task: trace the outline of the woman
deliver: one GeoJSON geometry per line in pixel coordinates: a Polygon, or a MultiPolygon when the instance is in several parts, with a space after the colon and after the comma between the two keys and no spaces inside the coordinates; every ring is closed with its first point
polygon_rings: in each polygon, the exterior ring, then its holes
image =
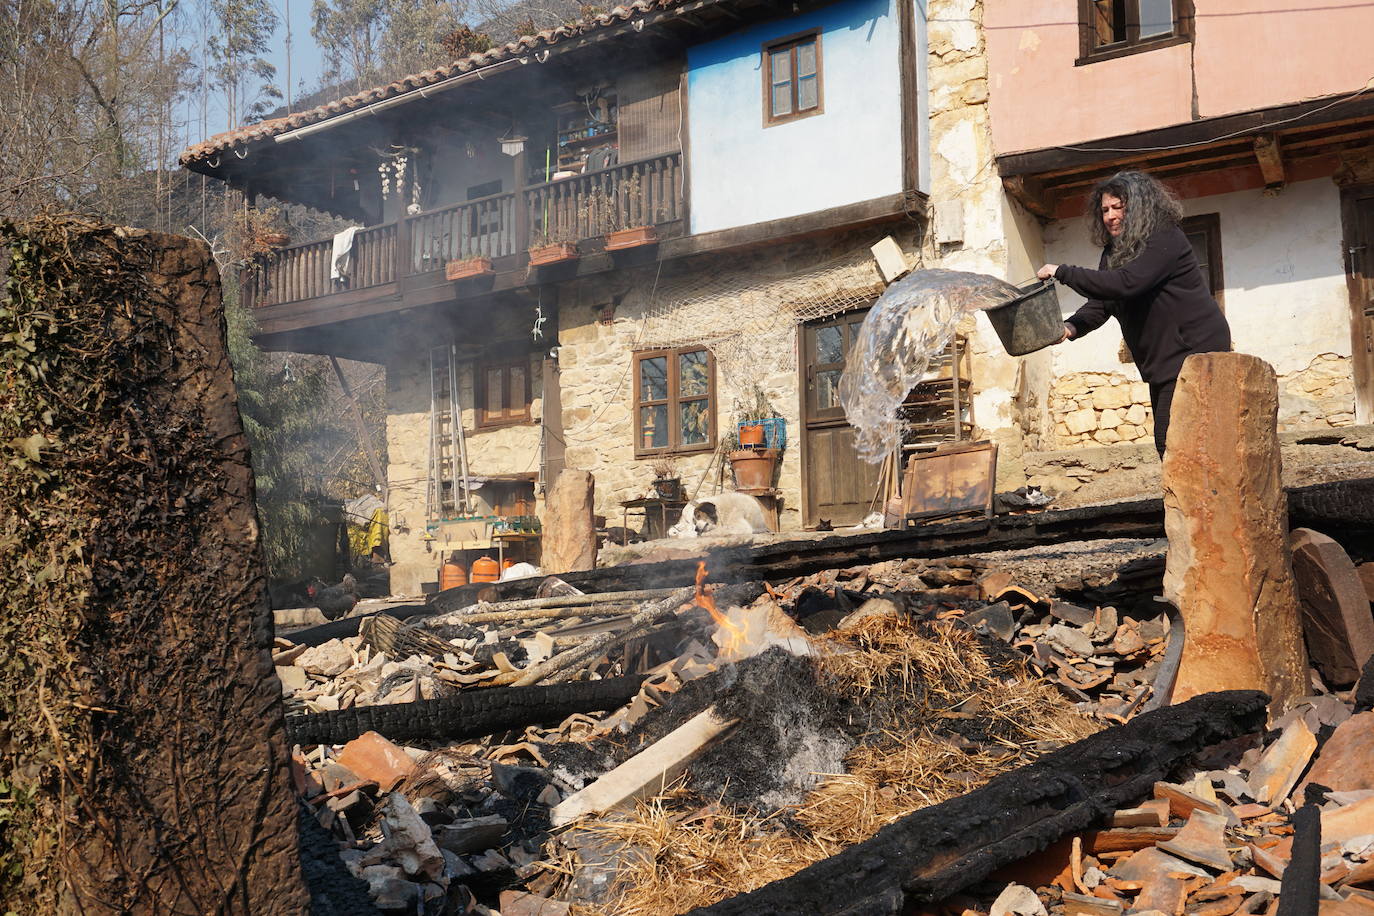
{"type": "Polygon", "coordinates": [[[1108,317],[1115,317],[1143,380],[1148,383],[1154,417],[1154,436],[1159,455],[1163,456],[1175,383],[1184,361],[1190,354],[1230,350],[1231,338],[1228,322],[1211,294],[1188,239],[1178,224],[1183,215],[1178,200],[1156,180],[1140,171],[1123,171],[1099,183],[1091,194],[1088,213],[1094,242],[1103,249],[1097,270],[1068,265],[1044,265],[1037,274],[1042,279],[1053,277],[1090,300],[1066,320],[1064,340],[1078,338],[1101,326],[1108,317]]]}

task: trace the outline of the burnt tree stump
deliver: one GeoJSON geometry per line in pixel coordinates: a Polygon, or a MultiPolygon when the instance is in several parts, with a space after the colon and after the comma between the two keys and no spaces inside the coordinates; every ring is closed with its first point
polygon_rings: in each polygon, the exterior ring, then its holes
{"type": "Polygon", "coordinates": [[[1306,692],[1306,663],[1288,540],[1287,506],[1280,480],[1281,463],[1276,425],[1278,398],[1275,371],[1261,359],[1237,352],[1194,354],[1185,360],[1177,385],[1163,466],[1165,529],[1169,542],[1163,593],[1181,612],[1187,631],[1173,697],[1179,700],[1214,690],[1261,689],[1271,696],[1271,718],[1277,718],[1306,692]]]}
{"type": "Polygon", "coordinates": [[[0,474],[0,541],[6,548],[0,633],[10,650],[0,680],[0,773],[15,801],[0,843],[0,864],[19,871],[0,878],[0,909],[23,912],[276,914],[308,912],[309,896],[301,878],[296,805],[290,783],[281,691],[270,661],[271,623],[253,497],[253,482],[227,350],[218,272],[204,243],[66,217],[0,227],[9,251],[9,284],[0,317],[0,443],[10,443],[0,474]]]}

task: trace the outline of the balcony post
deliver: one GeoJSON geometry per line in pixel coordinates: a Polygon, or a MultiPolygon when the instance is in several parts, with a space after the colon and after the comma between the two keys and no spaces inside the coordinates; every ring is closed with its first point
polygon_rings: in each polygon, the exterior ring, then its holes
{"type": "Polygon", "coordinates": [[[514,179],[514,226],[513,249],[517,254],[527,250],[530,242],[530,210],[525,191],[528,168],[527,146],[513,157],[514,179]]]}

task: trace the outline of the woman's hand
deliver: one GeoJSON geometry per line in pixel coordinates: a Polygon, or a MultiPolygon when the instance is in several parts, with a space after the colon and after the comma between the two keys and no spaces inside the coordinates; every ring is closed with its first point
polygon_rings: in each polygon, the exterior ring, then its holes
{"type": "Polygon", "coordinates": [[[1074,325],[1068,322],[1064,322],[1064,332],[1060,342],[1062,342],[1073,339],[1076,335],[1076,329],[1074,325]]]}
{"type": "Polygon", "coordinates": [[[1037,277],[1042,280],[1045,280],[1053,278],[1058,267],[1058,265],[1046,264],[1041,267],[1037,273],[1037,277]]]}

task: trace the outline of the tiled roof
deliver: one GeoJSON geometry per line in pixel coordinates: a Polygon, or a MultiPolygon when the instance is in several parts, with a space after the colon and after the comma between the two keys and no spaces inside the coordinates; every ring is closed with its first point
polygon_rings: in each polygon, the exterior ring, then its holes
{"type": "Polygon", "coordinates": [[[607,12],[588,17],[574,23],[545,30],[458,60],[448,65],[406,76],[398,80],[304,111],[250,125],[213,136],[184,150],[179,156],[181,164],[187,166],[216,156],[222,152],[338,116],[371,104],[419,90],[456,76],[549,47],[575,37],[625,23],[651,12],[685,4],[688,0],[633,0],[607,12]]]}

